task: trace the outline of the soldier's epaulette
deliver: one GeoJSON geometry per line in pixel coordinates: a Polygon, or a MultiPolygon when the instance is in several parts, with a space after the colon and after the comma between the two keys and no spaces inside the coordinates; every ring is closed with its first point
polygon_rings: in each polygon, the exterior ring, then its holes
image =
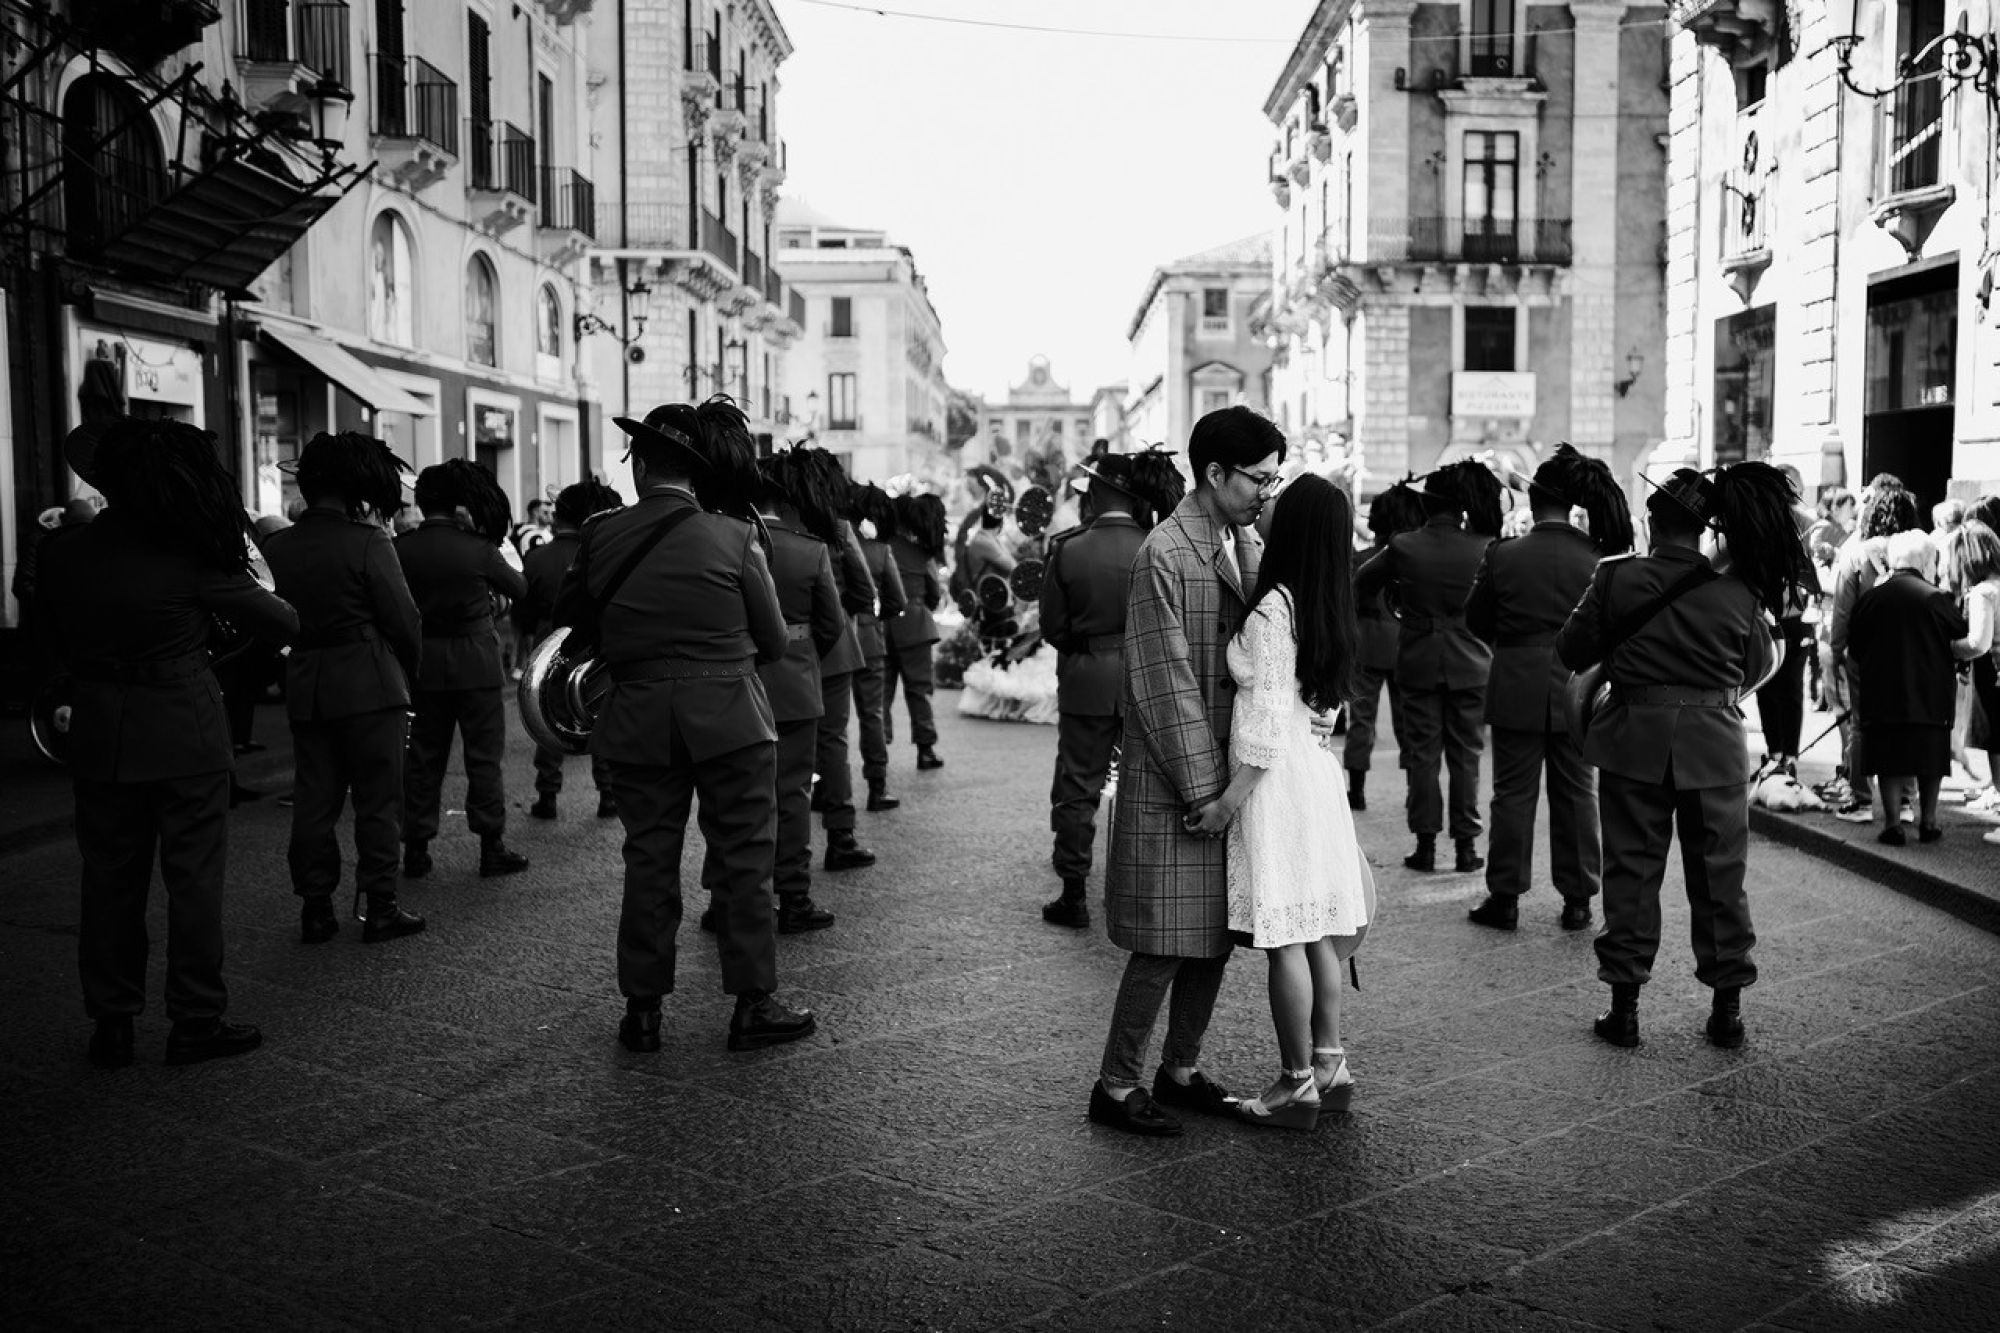
{"type": "Polygon", "coordinates": [[[621,506],[599,511],[585,518],[579,528],[579,534],[586,534],[602,522],[617,514],[625,512],[625,507],[621,506]]]}
{"type": "Polygon", "coordinates": [[[1049,535],[1048,540],[1051,546],[1067,541],[1088,530],[1090,525],[1086,523],[1077,525],[1049,535]]]}

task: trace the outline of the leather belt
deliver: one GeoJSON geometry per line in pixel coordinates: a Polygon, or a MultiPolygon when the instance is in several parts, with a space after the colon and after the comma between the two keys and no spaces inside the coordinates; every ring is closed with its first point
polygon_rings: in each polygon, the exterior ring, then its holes
{"type": "Polygon", "coordinates": [[[378,637],[375,627],[369,624],[360,624],[307,633],[302,632],[294,646],[296,650],[314,650],[375,641],[378,637]]]}
{"type": "Polygon", "coordinates": [[[1676,685],[1661,685],[1641,686],[1613,685],[1613,697],[1615,701],[1631,706],[1734,708],[1741,696],[1736,689],[1706,689],[1676,685]]]}
{"type": "Polygon", "coordinates": [[[1549,647],[1554,645],[1557,637],[1555,630],[1531,634],[1499,637],[1494,644],[1495,648],[1549,647]]]}
{"type": "Polygon", "coordinates": [[[1464,614],[1438,617],[1404,616],[1400,620],[1404,627],[1420,633],[1428,633],[1466,624],[1464,614]]]}
{"type": "Polygon", "coordinates": [[[798,623],[786,622],[786,635],[789,640],[795,642],[807,640],[811,637],[811,627],[809,623],[798,623]]]}
{"type": "Polygon", "coordinates": [[[84,661],[70,664],[70,673],[75,679],[92,682],[137,685],[163,685],[197,677],[210,669],[211,659],[206,649],[171,658],[128,662],[84,661]]]}
{"type": "Polygon", "coordinates": [[[756,675],[753,660],[715,661],[686,658],[657,658],[607,664],[613,682],[624,684],[669,680],[742,678],[756,675]]]}

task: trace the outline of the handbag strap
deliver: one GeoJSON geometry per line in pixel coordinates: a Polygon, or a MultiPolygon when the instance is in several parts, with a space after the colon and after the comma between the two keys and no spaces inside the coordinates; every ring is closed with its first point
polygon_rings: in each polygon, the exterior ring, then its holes
{"type": "MultiPolygon", "coordinates": [[[[1611,628],[1603,648],[1603,657],[1606,661],[1614,649],[1629,639],[1682,595],[1719,577],[1705,562],[1686,573],[1646,602],[1629,612],[1611,628]]],[[[1607,595],[1611,578],[1608,566],[1604,578],[1607,595]]]]}
{"type": "Polygon", "coordinates": [[[694,505],[677,510],[659,523],[637,546],[615,571],[603,590],[594,600],[594,608],[599,619],[610,605],[616,594],[645,558],[680,524],[702,510],[694,505]]]}

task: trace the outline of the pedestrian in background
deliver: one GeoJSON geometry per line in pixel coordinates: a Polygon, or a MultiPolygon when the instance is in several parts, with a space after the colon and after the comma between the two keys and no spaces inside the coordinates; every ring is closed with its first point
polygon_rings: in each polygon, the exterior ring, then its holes
{"type": "MultiPolygon", "coordinates": [[[[552,632],[556,597],[581,545],[581,527],[593,516],[623,507],[623,499],[614,488],[594,480],[572,484],[560,492],[553,507],[554,526],[550,538],[527,549],[522,556],[526,594],[516,605],[516,613],[527,626],[525,642],[538,644],[552,632]]],[[[536,798],[529,812],[532,817],[550,821],[558,817],[557,801],[563,786],[565,753],[537,745],[534,758],[536,798]]],[[[607,763],[594,755],[590,760],[591,777],[598,796],[597,819],[615,818],[618,812],[607,763]]]]}
{"type": "MultiPolygon", "coordinates": [[[[1808,658],[1813,655],[1813,634],[1806,620],[1807,611],[1817,600],[1817,584],[1799,590],[1794,602],[1778,620],[1778,645],[1781,656],[1776,673],[1756,693],[1758,713],[1766,751],[1760,772],[1781,772],[1796,780],[1798,752],[1802,741],[1808,658]]],[[[1791,464],[1775,464],[1776,469],[1794,489],[1793,514],[1802,538],[1808,538],[1816,522],[1814,511],[1803,503],[1800,473],[1791,464]]]]}
{"type": "MultiPolygon", "coordinates": [[[[1343,756],[1350,810],[1366,810],[1365,789],[1376,739],[1381,698],[1386,687],[1392,728],[1399,752],[1398,768],[1407,770],[1409,758],[1407,724],[1403,715],[1403,693],[1395,673],[1401,630],[1387,587],[1358,598],[1357,615],[1360,644],[1356,666],[1356,692],[1346,708],[1348,717],[1343,756]]],[[[1426,519],[1421,498],[1406,481],[1385,490],[1372,501],[1368,519],[1372,544],[1355,565],[1356,573],[1385,554],[1393,537],[1422,528],[1426,519]]]]}
{"type": "Polygon", "coordinates": [[[889,652],[888,627],[907,607],[906,594],[891,542],[895,534],[894,506],[886,492],[872,484],[856,485],[850,490],[850,516],[877,592],[878,604],[874,612],[853,617],[863,653],[863,667],[852,675],[855,713],[858,717],[864,779],[868,788],[867,808],[871,813],[896,810],[901,802],[888,792],[888,757],[887,682],[889,652]]]}
{"type": "Polygon", "coordinates": [[[1230,950],[1226,845],[1210,817],[1227,784],[1233,689],[1222,650],[1247,616],[1262,548],[1252,526],[1281,479],[1287,441],[1271,421],[1241,405],[1208,413],[1195,424],[1187,446],[1196,489],[1146,536],[1134,564],[1127,616],[1120,786],[1106,862],[1106,917],[1110,940],[1130,952],[1114,1005],[1099,1077],[1091,1089],[1088,1115],[1093,1122],[1141,1135],[1178,1135],[1183,1127],[1168,1107],[1233,1118],[1236,1104],[1221,1085],[1199,1071],[1199,1056],[1230,950]],[[1140,1084],[1146,1048],[1171,989],[1169,1023],[1150,1097],[1140,1084]]]}
{"type": "Polygon", "coordinates": [[[480,839],[479,875],[487,878],[526,870],[529,859],[505,846],[506,809],[503,767],[506,727],[503,693],[507,680],[496,624],[496,599],[518,600],[527,593],[524,576],[502,556],[508,502],[489,471],[467,460],[455,459],[423,469],[416,479],[415,500],[425,519],[418,528],[395,540],[396,552],[422,616],[424,642],[413,695],[413,717],[405,780],[404,875],[414,879],[428,874],[434,865],[428,846],[439,830],[442,786],[455,731],[461,739],[467,779],[467,825],[480,839]]]}
{"type": "MultiPolygon", "coordinates": [[[[1988,809],[2000,804],[2000,536],[1984,522],[1969,518],[1958,533],[1947,569],[1948,583],[1961,598],[1968,631],[1951,645],[1955,659],[1970,663],[1970,681],[1973,703],[1969,741],[1983,745],[1986,752],[1988,809]]],[[[1984,841],[2000,844],[2000,828],[1987,832],[1984,841]]]]}
{"type": "Polygon", "coordinates": [[[905,611],[887,626],[890,651],[885,682],[884,727],[893,739],[893,707],[899,683],[904,695],[919,772],[941,768],[944,762],[936,753],[937,734],[933,712],[934,648],[940,636],[933,612],[942,604],[943,588],[939,570],[946,544],[946,516],[942,501],[933,495],[904,495],[895,497],[895,535],[892,546],[906,598],[905,611]]]}
{"type": "Polygon", "coordinates": [[[1900,847],[1907,841],[1899,820],[1911,783],[1917,790],[1919,841],[1932,844],[1944,835],[1937,814],[1941,781],[1949,769],[1956,686],[1952,641],[1965,638],[1968,626],[1948,595],[1929,581],[1937,559],[1930,536],[1915,530],[1894,534],[1886,540],[1887,575],[1857,599],[1849,621],[1849,653],[1858,670],[1862,729],[1869,776],[1877,778],[1881,844],[1900,847]]]}
{"type": "Polygon", "coordinates": [[[354,811],[356,907],[365,899],[363,942],[380,942],[423,931],[425,919],[400,907],[397,890],[408,716],[422,645],[422,621],[384,522],[399,506],[406,464],[380,440],[357,433],[321,434],[308,441],[295,466],[298,488],[308,504],[296,523],[266,539],[265,554],[279,593],[299,611],[300,631],[285,670],[285,702],[293,739],[295,773],[288,863],[293,890],[299,898],[301,940],[311,945],[332,939],[340,928],[331,902],[343,869],[336,825],[351,793],[354,811]]]}
{"type": "Polygon", "coordinates": [[[121,419],[73,432],[63,451],[70,467],[108,502],[96,519],[47,546],[36,580],[37,615],[46,648],[73,679],[67,755],[82,876],[78,958],[86,1012],[95,1024],[87,1055],[99,1067],[123,1067],[133,1061],[133,1021],[144,1009],[149,938],[146,909],[155,858],[167,896],[166,1061],[181,1065],[248,1052],[262,1042],[256,1026],[227,1021],[228,996],[222,973],[229,789],[234,757],[208,644],[216,619],[265,642],[290,642],[299,625],[292,608],[252,579],[247,519],[209,433],[183,423],[121,419]]]}
{"type": "Polygon", "coordinates": [[[1883,473],[1870,482],[1860,513],[1860,524],[1842,548],[1836,563],[1828,626],[1829,660],[1840,701],[1839,719],[1843,742],[1846,789],[1834,812],[1844,822],[1867,823],[1873,819],[1873,785],[1860,723],[1861,692],[1858,668],[1850,657],[1850,618],[1855,604],[1886,572],[1886,541],[1891,535],[1919,528],[1916,504],[1897,477],[1883,473]]]}

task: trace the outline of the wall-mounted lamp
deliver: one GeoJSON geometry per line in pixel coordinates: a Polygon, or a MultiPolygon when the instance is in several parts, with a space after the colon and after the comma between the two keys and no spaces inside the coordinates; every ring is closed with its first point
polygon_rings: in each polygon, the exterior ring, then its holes
{"type": "MultiPolygon", "coordinates": [[[[575,337],[579,340],[593,333],[607,333],[627,348],[633,348],[642,339],[649,316],[651,286],[642,278],[623,287],[624,294],[638,305],[636,311],[629,315],[633,331],[627,337],[617,327],[594,312],[580,312],[574,318],[575,337]]],[[[634,360],[643,360],[643,356],[636,356],[634,360]]]]}
{"type": "Polygon", "coordinates": [[[1626,374],[1625,378],[1614,383],[1614,388],[1619,397],[1626,397],[1643,370],[1645,362],[1642,355],[1635,346],[1625,357],[1626,374]]]}

